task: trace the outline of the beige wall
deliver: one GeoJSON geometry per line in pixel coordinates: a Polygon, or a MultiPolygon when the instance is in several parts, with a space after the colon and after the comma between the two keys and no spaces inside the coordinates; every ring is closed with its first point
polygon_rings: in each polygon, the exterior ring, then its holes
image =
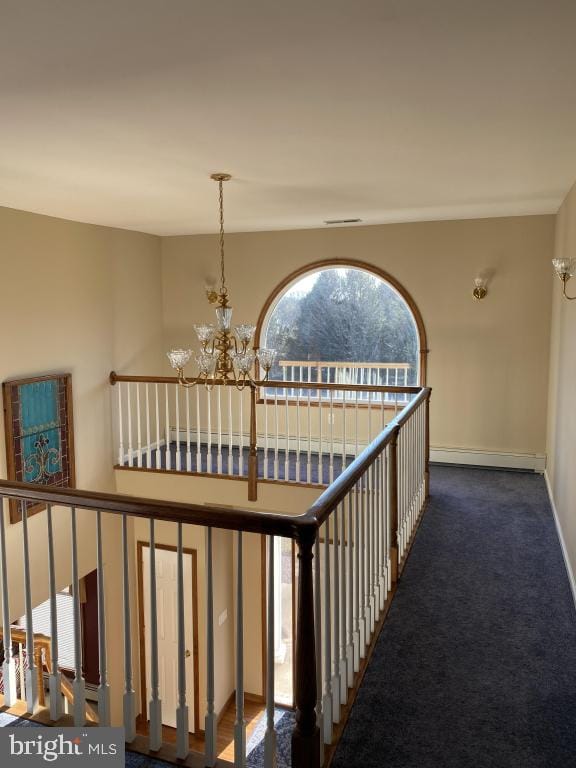
{"type": "MultiPolygon", "coordinates": [[[[530,454],[545,453],[548,350],[552,277],[549,264],[553,248],[554,216],[535,216],[461,221],[432,222],[332,229],[232,234],[227,237],[227,279],[237,322],[255,321],[266,300],[278,283],[293,271],[319,259],[353,259],[365,261],[390,273],[411,293],[423,316],[430,350],[428,383],[433,387],[431,435],[433,447],[530,454]],[[471,298],[474,277],[483,269],[493,273],[487,298],[479,303],[471,298]]],[[[204,283],[217,278],[217,239],[212,235],[162,238],[162,257],[165,346],[194,344],[193,322],[212,319],[212,311],[203,294],[204,283]]]]}
{"type": "MultiPolygon", "coordinates": [[[[3,238],[0,259],[1,298],[0,381],[50,372],[72,372],[77,485],[82,489],[115,490],[113,475],[109,373],[112,368],[125,373],[159,369],[161,350],[161,284],[159,239],[148,235],[76,223],[0,207],[0,229],[3,238]]],[[[47,598],[46,516],[43,512],[30,519],[30,540],[33,569],[32,596],[34,606],[47,598]]],[[[109,601],[109,620],[120,622],[119,521],[108,518],[105,523],[107,590],[109,601]]],[[[21,525],[7,525],[11,614],[15,619],[24,609],[21,551],[21,525]]],[[[57,581],[59,589],[70,583],[70,513],[66,510],[55,510],[57,581]]],[[[94,513],[79,513],[78,529],[81,574],[94,569],[96,560],[94,513]]],[[[120,680],[122,653],[109,653],[109,669],[112,680],[120,680]]],[[[0,476],[6,477],[5,442],[0,439],[0,476]]],[[[121,696],[113,696],[114,716],[120,715],[121,696]]]]}
{"type": "MultiPolygon", "coordinates": [[[[576,567],[576,476],[574,470],[576,463],[576,417],[575,398],[576,366],[576,302],[566,301],[561,294],[561,283],[555,280],[553,287],[553,306],[551,339],[548,434],[548,457],[547,476],[549,481],[568,555],[573,571],[576,567]]],[[[566,198],[558,214],[556,228],[555,255],[576,258],[576,185],[566,198]]],[[[576,295],[576,290],[572,281],[568,284],[569,294],[576,295]]]]}

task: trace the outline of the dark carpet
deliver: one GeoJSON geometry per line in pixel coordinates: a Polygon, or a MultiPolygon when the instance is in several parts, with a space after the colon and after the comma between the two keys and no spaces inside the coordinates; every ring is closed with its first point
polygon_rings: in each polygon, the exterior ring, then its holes
{"type": "MultiPolygon", "coordinates": [[[[289,451],[287,458],[285,450],[279,448],[277,458],[277,480],[328,485],[330,481],[330,455],[326,454],[311,453],[309,474],[307,464],[308,456],[306,451],[289,451]]],[[[200,458],[197,454],[196,443],[191,442],[190,451],[190,472],[197,472],[247,477],[248,471],[249,448],[245,447],[242,452],[242,468],[240,464],[240,446],[233,446],[231,452],[226,444],[221,446],[221,472],[218,472],[218,444],[212,443],[209,451],[206,443],[200,444],[200,458]]],[[[275,459],[274,448],[270,447],[266,453],[264,449],[258,449],[257,454],[259,479],[275,479],[275,459]]],[[[171,471],[177,469],[177,456],[179,452],[181,472],[187,470],[187,448],[185,443],[173,441],[169,447],[171,471]]],[[[167,456],[166,445],[151,451],[150,468],[157,469],[167,469],[167,456]]],[[[341,454],[334,454],[332,464],[332,477],[336,478],[342,471],[343,463],[341,454]]],[[[142,459],[142,468],[148,468],[148,454],[143,450],[142,459]]],[[[137,457],[134,451],[132,463],[126,461],[124,466],[138,466],[137,457]]],[[[354,460],[354,456],[348,455],[345,461],[346,466],[354,460]]]]}
{"type": "Polygon", "coordinates": [[[332,764],[334,768],[566,768],[576,765],[576,614],[543,478],[533,474],[435,466],[432,470],[431,498],[388,616],[332,764]]]}

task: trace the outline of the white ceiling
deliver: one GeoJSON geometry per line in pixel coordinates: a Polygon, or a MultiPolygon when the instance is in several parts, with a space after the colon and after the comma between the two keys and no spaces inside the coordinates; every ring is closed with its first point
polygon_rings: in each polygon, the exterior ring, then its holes
{"type": "Polygon", "coordinates": [[[323,226],[324,219],[360,217],[364,223],[554,212],[576,177],[576,1],[561,0],[0,0],[0,205],[83,221],[163,234],[213,232],[217,226],[216,187],[208,178],[212,171],[229,171],[236,177],[226,188],[227,229],[239,231],[323,226]]]}

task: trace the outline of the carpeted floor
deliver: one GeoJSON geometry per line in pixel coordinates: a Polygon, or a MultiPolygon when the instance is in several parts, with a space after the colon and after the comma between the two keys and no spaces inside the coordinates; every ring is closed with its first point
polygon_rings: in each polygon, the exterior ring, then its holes
{"type": "Polygon", "coordinates": [[[431,499],[387,619],[332,764],[333,768],[567,768],[576,765],[576,614],[543,478],[533,474],[435,466],[432,470],[431,499]]]}
{"type": "MultiPolygon", "coordinates": [[[[258,477],[276,480],[329,485],[330,481],[330,456],[326,453],[320,454],[312,452],[310,459],[310,472],[308,473],[308,452],[290,450],[287,458],[285,449],[277,449],[277,475],[275,479],[275,454],[273,440],[267,452],[260,448],[257,452],[258,470],[258,477]]],[[[198,457],[196,443],[190,442],[190,471],[217,474],[218,468],[218,445],[212,442],[209,452],[207,444],[201,443],[198,457]]],[[[223,444],[221,448],[221,475],[248,476],[249,447],[244,447],[242,453],[243,461],[240,467],[240,448],[235,445],[230,453],[228,446],[223,444]]],[[[174,440],[169,447],[171,469],[177,468],[177,455],[180,454],[180,464],[183,472],[187,466],[187,450],[184,441],[177,444],[174,440]]],[[[167,464],[167,455],[166,446],[151,451],[150,467],[165,469],[167,464]]],[[[333,479],[342,473],[343,462],[341,454],[334,454],[332,460],[333,479]]],[[[148,457],[145,450],[142,454],[142,468],[148,468],[148,457]]],[[[135,451],[132,462],[126,461],[123,466],[137,466],[137,456],[135,451]]],[[[354,460],[354,456],[349,455],[345,457],[345,467],[354,460]]]]}

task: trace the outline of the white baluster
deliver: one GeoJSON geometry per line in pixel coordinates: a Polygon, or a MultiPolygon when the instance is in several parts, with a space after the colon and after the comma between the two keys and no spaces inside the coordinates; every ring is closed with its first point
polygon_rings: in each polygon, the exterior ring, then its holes
{"type": "Polygon", "coordinates": [[[188,388],[185,390],[186,396],[186,471],[191,472],[192,465],[191,460],[191,425],[189,389],[188,388]]]}
{"type": "Polygon", "coordinates": [[[322,634],[322,611],[321,572],[320,549],[320,536],[318,532],[315,540],[314,551],[314,587],[315,635],[316,680],[317,690],[316,713],[316,719],[320,734],[320,765],[323,765],[324,759],[324,729],[322,704],[323,698],[322,634]]]}
{"type": "Polygon", "coordinates": [[[18,648],[18,657],[19,677],[19,681],[20,693],[19,698],[22,700],[26,700],[26,673],[25,666],[24,645],[21,643],[19,643],[18,648]]]}
{"type": "Polygon", "coordinates": [[[361,611],[360,556],[361,539],[360,510],[360,495],[359,482],[354,487],[355,526],[354,547],[353,588],[354,600],[354,628],[353,637],[354,659],[354,673],[358,672],[360,667],[361,627],[362,626],[361,611]]]}
{"type": "Polygon", "coordinates": [[[0,496],[0,552],[1,564],[2,598],[3,637],[4,659],[3,665],[4,703],[7,708],[14,705],[17,699],[16,682],[16,667],[13,655],[11,632],[9,597],[8,570],[6,552],[4,498],[0,496]]]}
{"type": "Polygon", "coordinates": [[[275,387],[274,394],[274,411],[275,433],[274,463],[274,479],[277,480],[279,479],[279,428],[278,401],[278,389],[275,387]]]}
{"type": "Polygon", "coordinates": [[[360,523],[359,547],[361,553],[359,574],[360,594],[360,658],[364,658],[368,637],[367,633],[366,588],[366,507],[365,476],[361,476],[359,483],[359,504],[358,508],[360,523]]]}
{"type": "MultiPolygon", "coordinates": [[[[301,390],[297,390],[296,411],[296,419],[297,423],[296,436],[296,456],[295,479],[297,483],[301,483],[300,470],[301,442],[301,429],[300,412],[301,390]]],[[[300,376],[302,373],[302,368],[300,368],[300,376]]]]}
{"type": "Polygon", "coordinates": [[[174,391],[175,413],[176,428],[175,426],[175,448],[176,452],[175,456],[176,470],[180,472],[182,468],[180,442],[180,386],[175,384],[174,391]]]}
{"type": "Polygon", "coordinates": [[[323,424],[322,401],[322,391],[318,389],[318,408],[319,430],[318,468],[318,476],[317,481],[321,486],[324,482],[324,464],[323,457],[324,459],[323,448],[323,424]]]}
{"type": "Polygon", "coordinates": [[[205,718],[205,763],[210,768],[216,765],[217,755],[217,715],[215,711],[214,647],[214,606],[213,571],[212,528],[206,528],[206,615],[207,637],[206,643],[207,651],[206,687],[207,691],[207,710],[205,718]]]}
{"type": "Polygon", "coordinates": [[[329,390],[329,421],[330,431],[329,464],[329,482],[332,483],[334,479],[334,415],[333,390],[329,390]]]}
{"type": "Polygon", "coordinates": [[[354,391],[355,399],[355,415],[354,413],[355,421],[355,427],[354,425],[355,433],[355,457],[359,456],[359,426],[358,422],[359,418],[359,405],[358,401],[359,397],[358,389],[354,391]]]}
{"type": "Polygon", "coordinates": [[[165,459],[165,466],[166,470],[171,470],[171,450],[170,427],[169,404],[169,394],[168,385],[166,382],[165,387],[165,442],[166,446],[165,459]]]}
{"type": "Polygon", "coordinates": [[[125,686],[123,700],[123,708],[125,739],[127,743],[131,743],[136,737],[136,730],[135,723],[136,719],[135,698],[135,692],[133,688],[133,670],[132,666],[130,592],[130,582],[129,575],[130,571],[128,534],[127,525],[127,515],[123,512],[122,519],[123,570],[123,602],[124,624],[124,664],[125,686]]]}
{"type": "Polygon", "coordinates": [[[239,472],[240,476],[244,476],[244,396],[243,392],[238,392],[239,402],[239,428],[240,432],[239,449],[239,472]]]}
{"type": "Polygon", "coordinates": [[[137,429],[137,466],[142,469],[142,443],[141,420],[140,386],[139,381],[136,384],[136,407],[137,429]]]}
{"type": "Polygon", "coordinates": [[[346,444],[347,440],[346,407],[346,391],[342,391],[342,396],[342,454],[342,461],[341,472],[345,471],[347,464],[347,457],[346,444]]]}
{"type": "Polygon", "coordinates": [[[25,602],[26,628],[26,654],[28,665],[25,678],[27,713],[35,713],[39,710],[38,691],[38,683],[34,658],[33,609],[31,591],[31,581],[29,551],[28,520],[27,502],[21,501],[21,511],[23,527],[23,548],[24,570],[25,602]]]}
{"type": "Polygon", "coordinates": [[[288,395],[286,395],[285,400],[285,450],[284,473],[284,480],[289,482],[290,478],[290,469],[289,465],[290,447],[290,439],[289,416],[289,404],[288,395]]]}
{"type": "Polygon", "coordinates": [[[145,386],[145,396],[146,418],[146,445],[147,457],[146,466],[149,470],[152,465],[152,455],[151,436],[150,413],[149,388],[148,382],[145,386]]]}
{"type": "Polygon", "coordinates": [[[158,385],[156,382],[154,387],[155,397],[155,420],[156,442],[155,464],[155,468],[158,469],[162,467],[161,454],[160,431],[159,399],[159,392],[158,385]]]}
{"type": "Polygon", "coordinates": [[[211,406],[211,391],[206,390],[207,414],[207,471],[210,475],[212,472],[212,429],[211,406]]]}
{"type": "Polygon", "coordinates": [[[106,626],[105,596],[104,585],[104,567],[101,517],[102,513],[98,509],[97,514],[97,588],[98,610],[98,631],[99,665],[98,710],[100,726],[110,726],[110,693],[107,675],[106,626]]]}
{"type": "Polygon", "coordinates": [[[177,618],[178,666],[178,706],[176,714],[177,728],[177,738],[176,755],[178,759],[185,760],[189,752],[189,714],[186,702],[186,665],[184,579],[183,550],[183,528],[182,523],[178,523],[177,528],[177,618]]]}
{"type": "Polygon", "coordinates": [[[221,396],[221,386],[216,386],[217,400],[217,428],[218,432],[217,453],[217,473],[222,475],[222,419],[221,396]]]}
{"type": "Polygon", "coordinates": [[[149,751],[158,751],[162,745],[162,725],[161,702],[159,695],[158,643],[157,602],[157,590],[155,544],[155,522],[152,517],[149,524],[150,530],[150,573],[149,577],[150,587],[150,679],[151,697],[149,703],[149,751]]]}
{"type": "Polygon", "coordinates": [[[373,531],[372,527],[373,523],[372,497],[371,474],[371,469],[369,466],[364,476],[365,481],[366,511],[365,519],[366,525],[366,584],[365,582],[367,615],[366,640],[368,645],[373,632],[375,624],[374,619],[373,576],[372,564],[373,562],[373,531]]]}
{"type": "Polygon", "coordinates": [[[127,426],[128,436],[128,466],[134,466],[133,458],[132,430],[132,415],[131,392],[131,388],[130,383],[126,383],[127,397],[127,406],[128,422],[127,426]]]}
{"type": "Polygon", "coordinates": [[[327,518],[324,528],[324,649],[324,695],[322,704],[324,731],[324,741],[326,745],[332,743],[333,709],[332,680],[332,630],[331,623],[332,619],[331,600],[331,575],[330,552],[330,518],[327,518]]]}
{"type": "Polygon", "coordinates": [[[367,445],[372,441],[372,392],[367,392],[368,404],[368,438],[367,445]]]}
{"type": "Polygon", "coordinates": [[[340,676],[340,660],[339,656],[340,646],[340,563],[338,554],[339,524],[339,508],[337,507],[333,513],[333,542],[332,546],[333,568],[333,626],[332,630],[333,642],[332,658],[333,670],[331,685],[332,689],[333,706],[332,713],[334,724],[340,721],[341,708],[340,691],[341,693],[340,676]]]}
{"type": "Polygon", "coordinates": [[[275,703],[275,603],[274,576],[274,537],[268,536],[268,580],[267,585],[268,589],[267,604],[267,653],[266,696],[266,715],[267,723],[264,741],[264,768],[276,768],[277,763],[276,756],[276,735],[274,725],[275,703]]]}
{"type": "Polygon", "coordinates": [[[235,768],[245,768],[246,762],[246,723],[244,717],[244,655],[243,632],[244,628],[243,605],[243,551],[242,532],[238,531],[236,536],[237,540],[237,590],[236,595],[237,599],[236,646],[236,718],[234,726],[234,762],[235,768]]]}
{"type": "Polygon", "coordinates": [[[122,396],[123,386],[122,382],[118,382],[118,408],[119,430],[119,440],[118,463],[119,466],[124,466],[125,461],[124,456],[124,432],[123,417],[122,396]]]}
{"type": "Polygon", "coordinates": [[[380,613],[380,594],[381,590],[380,583],[380,550],[381,540],[380,533],[379,496],[378,471],[378,456],[372,466],[372,494],[373,500],[372,504],[373,524],[373,573],[372,577],[373,581],[374,607],[374,622],[377,623],[380,613]]]}
{"type": "Polygon", "coordinates": [[[339,642],[340,644],[339,655],[340,700],[343,707],[346,704],[348,692],[348,680],[346,646],[346,633],[347,625],[346,621],[347,603],[346,553],[346,509],[344,501],[340,506],[340,529],[338,549],[340,564],[339,563],[340,585],[339,591],[340,605],[340,619],[339,642]]]}
{"type": "Polygon", "coordinates": [[[233,476],[233,418],[232,395],[232,389],[228,387],[228,474],[233,476]]]}
{"type": "Polygon", "coordinates": [[[268,412],[269,408],[268,403],[268,395],[265,389],[264,391],[264,422],[265,420],[264,429],[265,434],[264,437],[265,442],[264,447],[264,467],[263,471],[265,480],[269,478],[269,425],[268,412]]]}
{"type": "Polygon", "coordinates": [[[346,649],[347,681],[348,687],[352,688],[354,684],[354,552],[355,548],[353,511],[354,507],[354,492],[352,489],[348,494],[347,498],[348,502],[348,551],[347,549],[348,570],[346,583],[347,617],[347,642],[346,649]]]}
{"type": "Polygon", "coordinates": [[[196,472],[200,473],[202,471],[201,440],[201,422],[200,399],[200,391],[198,386],[196,386],[196,472]]]}
{"type": "MultiPolygon", "coordinates": [[[[311,415],[311,390],[308,388],[307,399],[307,427],[308,431],[307,450],[307,483],[311,484],[312,455],[312,438],[311,415]]],[[[309,367],[309,376],[311,371],[309,367]]]]}
{"type": "Polygon", "coordinates": [[[76,509],[71,506],[71,530],[72,552],[72,572],[73,606],[74,647],[75,667],[75,674],[73,685],[74,701],[73,705],[74,723],[75,727],[82,727],[86,722],[85,701],[85,682],[82,672],[82,648],[80,594],[80,587],[78,563],[77,532],[76,509]]]}

